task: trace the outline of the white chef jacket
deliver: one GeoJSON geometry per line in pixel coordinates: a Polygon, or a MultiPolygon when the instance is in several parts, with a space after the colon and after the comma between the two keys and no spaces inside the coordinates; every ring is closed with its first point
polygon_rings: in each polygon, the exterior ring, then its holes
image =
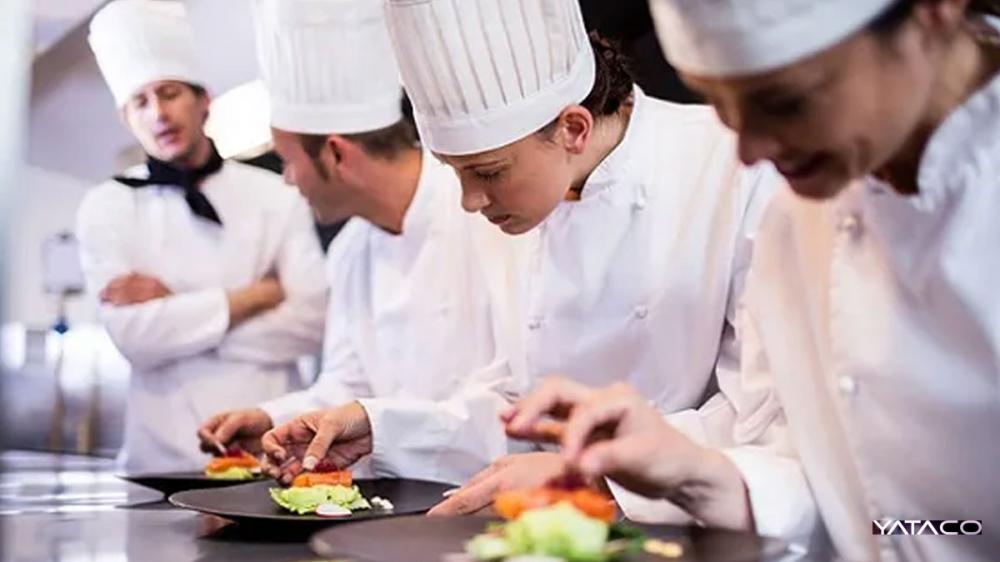
{"type": "MultiPolygon", "coordinates": [[[[117,347],[132,365],[121,461],[126,471],[137,472],[201,469],[207,457],[198,451],[197,425],[209,416],[228,409],[245,408],[287,392],[298,379],[296,361],[300,356],[319,353],[327,296],[322,253],[307,204],[295,190],[284,185],[279,175],[228,160],[219,172],[205,179],[201,188],[224,222],[222,227],[193,215],[181,189],[161,185],[134,189],[115,181],[106,182],[87,193],[78,211],[77,226],[82,261],[89,288],[98,292],[117,276],[137,272],[157,277],[175,294],[129,307],[100,306],[100,317],[117,347]],[[230,330],[227,292],[247,286],[271,273],[277,274],[287,299],[276,308],[252,318],[230,330]]],[[[149,174],[144,165],[128,171],[131,178],[149,174]]]]}
{"type": "MultiPolygon", "coordinates": [[[[316,383],[307,389],[261,404],[276,424],[310,410],[326,408],[359,399],[372,423],[375,450],[367,469],[377,474],[460,482],[482,468],[482,463],[506,452],[506,441],[499,427],[480,445],[476,434],[467,434],[465,446],[448,453],[447,444],[466,412],[449,419],[425,417],[413,422],[404,435],[384,426],[383,419],[407,417],[422,404],[436,404],[469,392],[490,406],[486,411],[491,415],[502,405],[509,372],[504,365],[489,367],[498,357],[490,294],[493,283],[485,278],[492,271],[503,271],[504,253],[511,242],[480,216],[465,213],[460,206],[461,190],[455,173],[425,152],[417,188],[405,215],[401,234],[392,234],[361,218],[351,219],[331,245],[328,258],[331,293],[321,373],[316,383]],[[399,466],[381,465],[377,460],[387,448],[395,456],[406,450],[416,458],[399,466]]],[[[483,415],[473,409],[468,416],[483,415]]]]}
{"type": "MultiPolygon", "coordinates": [[[[635,104],[625,138],[588,178],[579,201],[564,201],[539,227],[514,239],[513,280],[502,286],[509,290],[507,304],[494,308],[506,314],[500,346],[507,359],[492,365],[513,373],[504,387],[511,398],[524,393],[548,375],[562,374],[593,386],[628,380],[696,440],[730,444],[734,411],[719,394],[697,411],[714,389],[714,378],[739,378],[738,349],[732,322],[749,264],[755,227],[779,180],[771,167],[743,168],[736,158],[735,136],[726,131],[709,108],[674,104],[648,98],[636,87],[635,104]]],[[[420,462],[419,457],[450,458],[462,451],[479,456],[482,469],[499,453],[511,451],[497,417],[502,402],[471,392],[438,404],[417,404],[379,420],[385,438],[405,443],[411,434],[423,441],[427,428],[433,427],[437,448],[385,447],[373,456],[378,464],[400,470],[420,462]]]]}
{"type": "MultiPolygon", "coordinates": [[[[651,99],[636,87],[633,114],[622,143],[589,175],[579,201],[565,201],[529,235],[529,251],[520,298],[524,365],[529,387],[555,372],[594,387],[625,380],[692,434],[711,439],[717,431],[700,425],[705,420],[677,413],[697,409],[712,392],[715,376],[739,376],[733,319],[751,256],[754,231],[780,179],[770,166],[748,169],[740,165],[735,153],[735,137],[720,124],[710,107],[677,104],[651,99]]],[[[729,410],[723,402],[710,407],[729,410]]]]}
{"type": "Polygon", "coordinates": [[[831,202],[815,203],[785,193],[777,198],[760,231],[754,268],[748,279],[744,388],[755,389],[740,405],[739,439],[757,444],[728,450],[747,482],[756,523],[761,533],[793,537],[807,534],[817,509],[836,548],[846,559],[918,561],[997,560],[1000,553],[1000,354],[1000,251],[1000,80],[999,76],[947,118],[930,139],[918,169],[919,196],[903,197],[873,178],[857,182],[831,202]],[[982,536],[871,536],[873,519],[982,519],[982,536]],[[802,466],[795,464],[789,444],[797,449],[802,466]]]}

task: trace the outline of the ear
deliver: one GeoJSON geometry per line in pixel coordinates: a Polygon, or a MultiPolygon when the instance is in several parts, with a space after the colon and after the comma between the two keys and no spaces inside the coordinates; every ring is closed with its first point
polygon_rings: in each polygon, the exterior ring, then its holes
{"type": "Polygon", "coordinates": [[[571,105],[564,109],[557,119],[557,128],[555,138],[555,142],[563,147],[572,154],[581,154],[585,149],[594,128],[594,118],[591,112],[581,105],[571,105]]]}
{"type": "Polygon", "coordinates": [[[329,135],[327,138],[326,145],[333,157],[333,165],[336,166],[341,164],[345,157],[350,151],[350,141],[340,135],[329,135]]]}

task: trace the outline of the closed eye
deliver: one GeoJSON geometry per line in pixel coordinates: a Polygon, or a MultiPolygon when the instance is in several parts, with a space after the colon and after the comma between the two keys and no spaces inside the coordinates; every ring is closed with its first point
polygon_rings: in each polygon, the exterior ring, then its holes
{"type": "Polygon", "coordinates": [[[476,177],[486,182],[490,182],[497,181],[501,176],[503,172],[502,168],[497,170],[483,171],[478,170],[473,172],[476,177]]]}

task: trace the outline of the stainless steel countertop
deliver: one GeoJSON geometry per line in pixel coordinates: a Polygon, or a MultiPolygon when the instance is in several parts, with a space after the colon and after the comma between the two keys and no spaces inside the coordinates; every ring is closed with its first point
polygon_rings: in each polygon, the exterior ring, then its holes
{"type": "Polygon", "coordinates": [[[317,559],[307,546],[307,536],[265,536],[258,531],[251,534],[224,520],[174,508],[164,501],[161,493],[117,479],[111,460],[51,454],[8,451],[0,454],[0,525],[2,529],[2,560],[12,562],[56,561],[61,562],[190,562],[230,561],[305,562],[317,559]]]}
{"type": "MultiPolygon", "coordinates": [[[[283,528],[272,532],[258,527],[244,528],[222,519],[175,508],[165,501],[161,493],[116,478],[112,460],[43,453],[9,451],[0,453],[0,524],[2,528],[2,560],[9,562],[212,562],[217,561],[274,562],[313,562],[318,560],[308,546],[308,539],[316,529],[283,528]]],[[[789,553],[780,560],[827,562],[832,558],[828,553],[807,557],[789,553]]]]}

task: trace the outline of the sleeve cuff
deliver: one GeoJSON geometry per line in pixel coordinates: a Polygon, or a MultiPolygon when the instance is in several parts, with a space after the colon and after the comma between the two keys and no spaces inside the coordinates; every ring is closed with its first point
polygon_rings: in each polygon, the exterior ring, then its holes
{"type": "Polygon", "coordinates": [[[473,476],[498,457],[508,452],[507,439],[496,417],[496,404],[476,402],[459,404],[451,401],[425,402],[393,398],[373,399],[358,399],[368,415],[372,433],[371,465],[376,474],[394,476],[404,474],[411,477],[458,484],[473,476]]]}
{"type": "Polygon", "coordinates": [[[747,446],[725,449],[721,451],[735,464],[742,476],[747,488],[757,533],[764,536],[776,537],[799,543],[808,543],[818,520],[815,502],[800,465],[795,459],[779,455],[761,448],[747,446]]]}
{"type": "Polygon", "coordinates": [[[364,409],[368,417],[372,438],[372,452],[369,457],[370,467],[373,472],[378,473],[380,466],[384,464],[381,458],[381,452],[384,451],[388,444],[384,432],[383,422],[382,424],[384,407],[377,399],[359,399],[358,402],[364,409]]]}
{"type": "Polygon", "coordinates": [[[623,515],[629,520],[637,523],[650,524],[688,525],[694,524],[694,518],[672,503],[664,499],[653,499],[630,492],[610,479],[605,479],[610,491],[623,515]]]}
{"type": "Polygon", "coordinates": [[[217,347],[221,343],[229,329],[230,319],[229,303],[227,294],[225,290],[221,289],[211,289],[195,295],[205,299],[206,305],[217,311],[211,317],[209,324],[211,331],[215,334],[216,340],[215,344],[217,347]]]}

